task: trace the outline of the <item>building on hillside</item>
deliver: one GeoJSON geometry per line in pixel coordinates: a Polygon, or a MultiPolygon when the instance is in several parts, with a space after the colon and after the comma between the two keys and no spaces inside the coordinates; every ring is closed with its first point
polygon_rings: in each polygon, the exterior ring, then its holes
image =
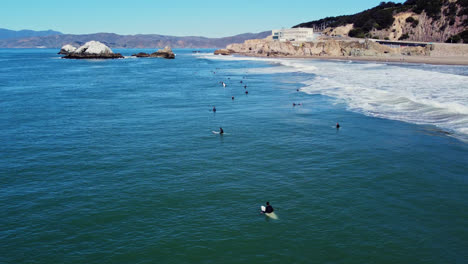
{"type": "Polygon", "coordinates": [[[289,29],[272,30],[272,36],[273,40],[284,42],[289,41],[293,41],[306,42],[313,41],[315,38],[314,30],[311,28],[293,28],[289,29]]]}

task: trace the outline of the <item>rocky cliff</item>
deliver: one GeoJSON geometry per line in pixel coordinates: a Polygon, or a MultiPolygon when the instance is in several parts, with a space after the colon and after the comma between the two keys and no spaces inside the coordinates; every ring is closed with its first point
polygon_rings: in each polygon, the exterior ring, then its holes
{"type": "Polygon", "coordinates": [[[342,57],[346,58],[371,57],[378,57],[385,58],[403,56],[460,56],[468,58],[468,45],[456,44],[429,44],[424,47],[392,46],[382,45],[372,40],[346,40],[324,39],[313,42],[297,43],[273,41],[268,39],[247,40],[242,44],[231,44],[225,48],[231,53],[254,56],[303,57],[342,57]]]}
{"type": "MultiPolygon", "coordinates": [[[[369,37],[377,39],[402,40],[428,42],[446,42],[449,38],[467,29],[463,24],[463,18],[458,17],[452,25],[448,22],[448,18],[442,14],[438,19],[430,17],[424,12],[417,14],[413,12],[402,12],[394,15],[395,20],[389,28],[385,29],[372,29],[369,33],[369,37]]],[[[347,26],[353,28],[353,24],[347,26]]]]}

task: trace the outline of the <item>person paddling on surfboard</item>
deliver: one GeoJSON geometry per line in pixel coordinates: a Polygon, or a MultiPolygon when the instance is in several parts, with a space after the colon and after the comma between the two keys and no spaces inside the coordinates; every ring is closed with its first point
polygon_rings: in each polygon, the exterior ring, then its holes
{"type": "Polygon", "coordinates": [[[273,213],[274,209],[273,208],[268,201],[267,203],[266,201],[266,205],[267,205],[265,209],[266,210],[262,212],[264,213],[273,213]]]}
{"type": "Polygon", "coordinates": [[[222,128],[223,127],[220,127],[220,130],[219,134],[222,134],[220,135],[224,134],[224,132],[222,128]]]}

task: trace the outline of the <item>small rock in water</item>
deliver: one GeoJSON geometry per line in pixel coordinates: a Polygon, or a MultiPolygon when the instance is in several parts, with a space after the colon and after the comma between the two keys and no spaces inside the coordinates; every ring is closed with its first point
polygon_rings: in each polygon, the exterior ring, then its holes
{"type": "Polygon", "coordinates": [[[172,50],[169,46],[166,46],[165,48],[161,50],[161,49],[151,54],[150,57],[159,57],[167,59],[175,59],[175,55],[172,50]]]}

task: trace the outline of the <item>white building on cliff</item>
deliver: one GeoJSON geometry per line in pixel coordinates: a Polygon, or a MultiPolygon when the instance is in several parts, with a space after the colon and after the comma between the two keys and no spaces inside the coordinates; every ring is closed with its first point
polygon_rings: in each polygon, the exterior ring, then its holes
{"type": "Polygon", "coordinates": [[[311,28],[292,28],[290,29],[272,30],[272,34],[273,40],[284,42],[289,41],[309,42],[314,40],[315,39],[314,30],[311,28]]]}

